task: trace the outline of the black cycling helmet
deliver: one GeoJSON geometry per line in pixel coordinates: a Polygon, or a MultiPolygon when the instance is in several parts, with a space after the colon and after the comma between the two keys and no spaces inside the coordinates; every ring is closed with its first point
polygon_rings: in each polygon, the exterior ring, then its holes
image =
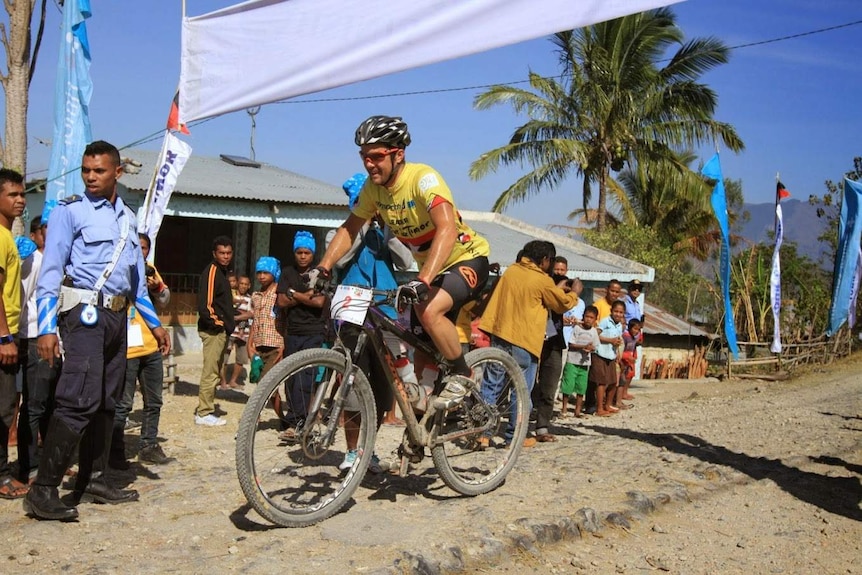
{"type": "Polygon", "coordinates": [[[396,148],[405,148],[410,144],[411,140],[407,125],[400,117],[381,116],[371,116],[361,123],[357,129],[355,135],[355,144],[358,146],[369,144],[380,144],[389,145],[396,148]]]}

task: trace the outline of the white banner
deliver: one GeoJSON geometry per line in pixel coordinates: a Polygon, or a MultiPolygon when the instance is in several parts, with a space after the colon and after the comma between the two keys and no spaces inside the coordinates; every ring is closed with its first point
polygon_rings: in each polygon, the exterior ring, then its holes
{"type": "Polygon", "coordinates": [[[772,308],[774,319],[774,331],[773,340],[770,349],[772,353],[781,353],[782,349],[780,326],[781,290],[780,250],[783,239],[783,216],[780,204],[776,204],[775,216],[775,242],[770,279],[770,289],[772,308]]]}
{"type": "Polygon", "coordinates": [[[850,303],[848,311],[848,327],[852,330],[856,322],[856,305],[859,291],[860,281],[862,278],[862,255],[861,253],[857,263],[850,295],[850,303]]]}
{"type": "MultiPolygon", "coordinates": [[[[192,152],[192,147],[175,136],[170,131],[166,131],[162,149],[144,202],[143,219],[139,224],[139,230],[148,235],[153,246],[164,216],[164,212],[180,174],[192,152]]],[[[151,248],[149,260],[151,263],[156,250],[151,248]]]]}
{"type": "Polygon", "coordinates": [[[394,3],[390,0],[253,0],[183,21],[179,94],[179,120],[183,123],[324,90],[459,57],[469,55],[675,3],[682,0],[415,0],[394,3]]]}

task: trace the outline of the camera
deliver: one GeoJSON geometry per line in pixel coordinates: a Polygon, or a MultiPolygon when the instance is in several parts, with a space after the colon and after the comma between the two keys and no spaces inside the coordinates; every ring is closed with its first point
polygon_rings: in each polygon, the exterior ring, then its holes
{"type": "Polygon", "coordinates": [[[146,266],[146,272],[145,272],[147,277],[154,277],[156,273],[156,271],[154,267],[148,264],[146,266]]]}

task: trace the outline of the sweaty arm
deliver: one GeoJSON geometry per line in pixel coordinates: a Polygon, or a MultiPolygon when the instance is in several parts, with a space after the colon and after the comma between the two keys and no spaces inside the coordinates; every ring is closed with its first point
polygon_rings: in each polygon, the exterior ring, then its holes
{"type": "Polygon", "coordinates": [[[329,271],[333,269],[338,261],[351,249],[362,227],[367,221],[356,215],[351,213],[342,225],[338,228],[319,265],[329,271]]]}
{"type": "Polygon", "coordinates": [[[444,201],[434,206],[429,212],[431,220],[435,227],[435,233],[430,246],[427,257],[419,272],[417,279],[428,284],[437,276],[452,253],[457,237],[454,209],[451,203],[444,201]]]}

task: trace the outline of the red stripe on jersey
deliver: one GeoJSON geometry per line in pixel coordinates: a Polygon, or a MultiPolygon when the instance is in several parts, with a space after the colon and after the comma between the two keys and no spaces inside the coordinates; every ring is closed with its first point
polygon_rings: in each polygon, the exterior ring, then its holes
{"type": "Polygon", "coordinates": [[[443,197],[435,194],[432,198],[431,202],[428,206],[429,213],[433,208],[438,206],[443,203],[451,203],[443,197]]]}

